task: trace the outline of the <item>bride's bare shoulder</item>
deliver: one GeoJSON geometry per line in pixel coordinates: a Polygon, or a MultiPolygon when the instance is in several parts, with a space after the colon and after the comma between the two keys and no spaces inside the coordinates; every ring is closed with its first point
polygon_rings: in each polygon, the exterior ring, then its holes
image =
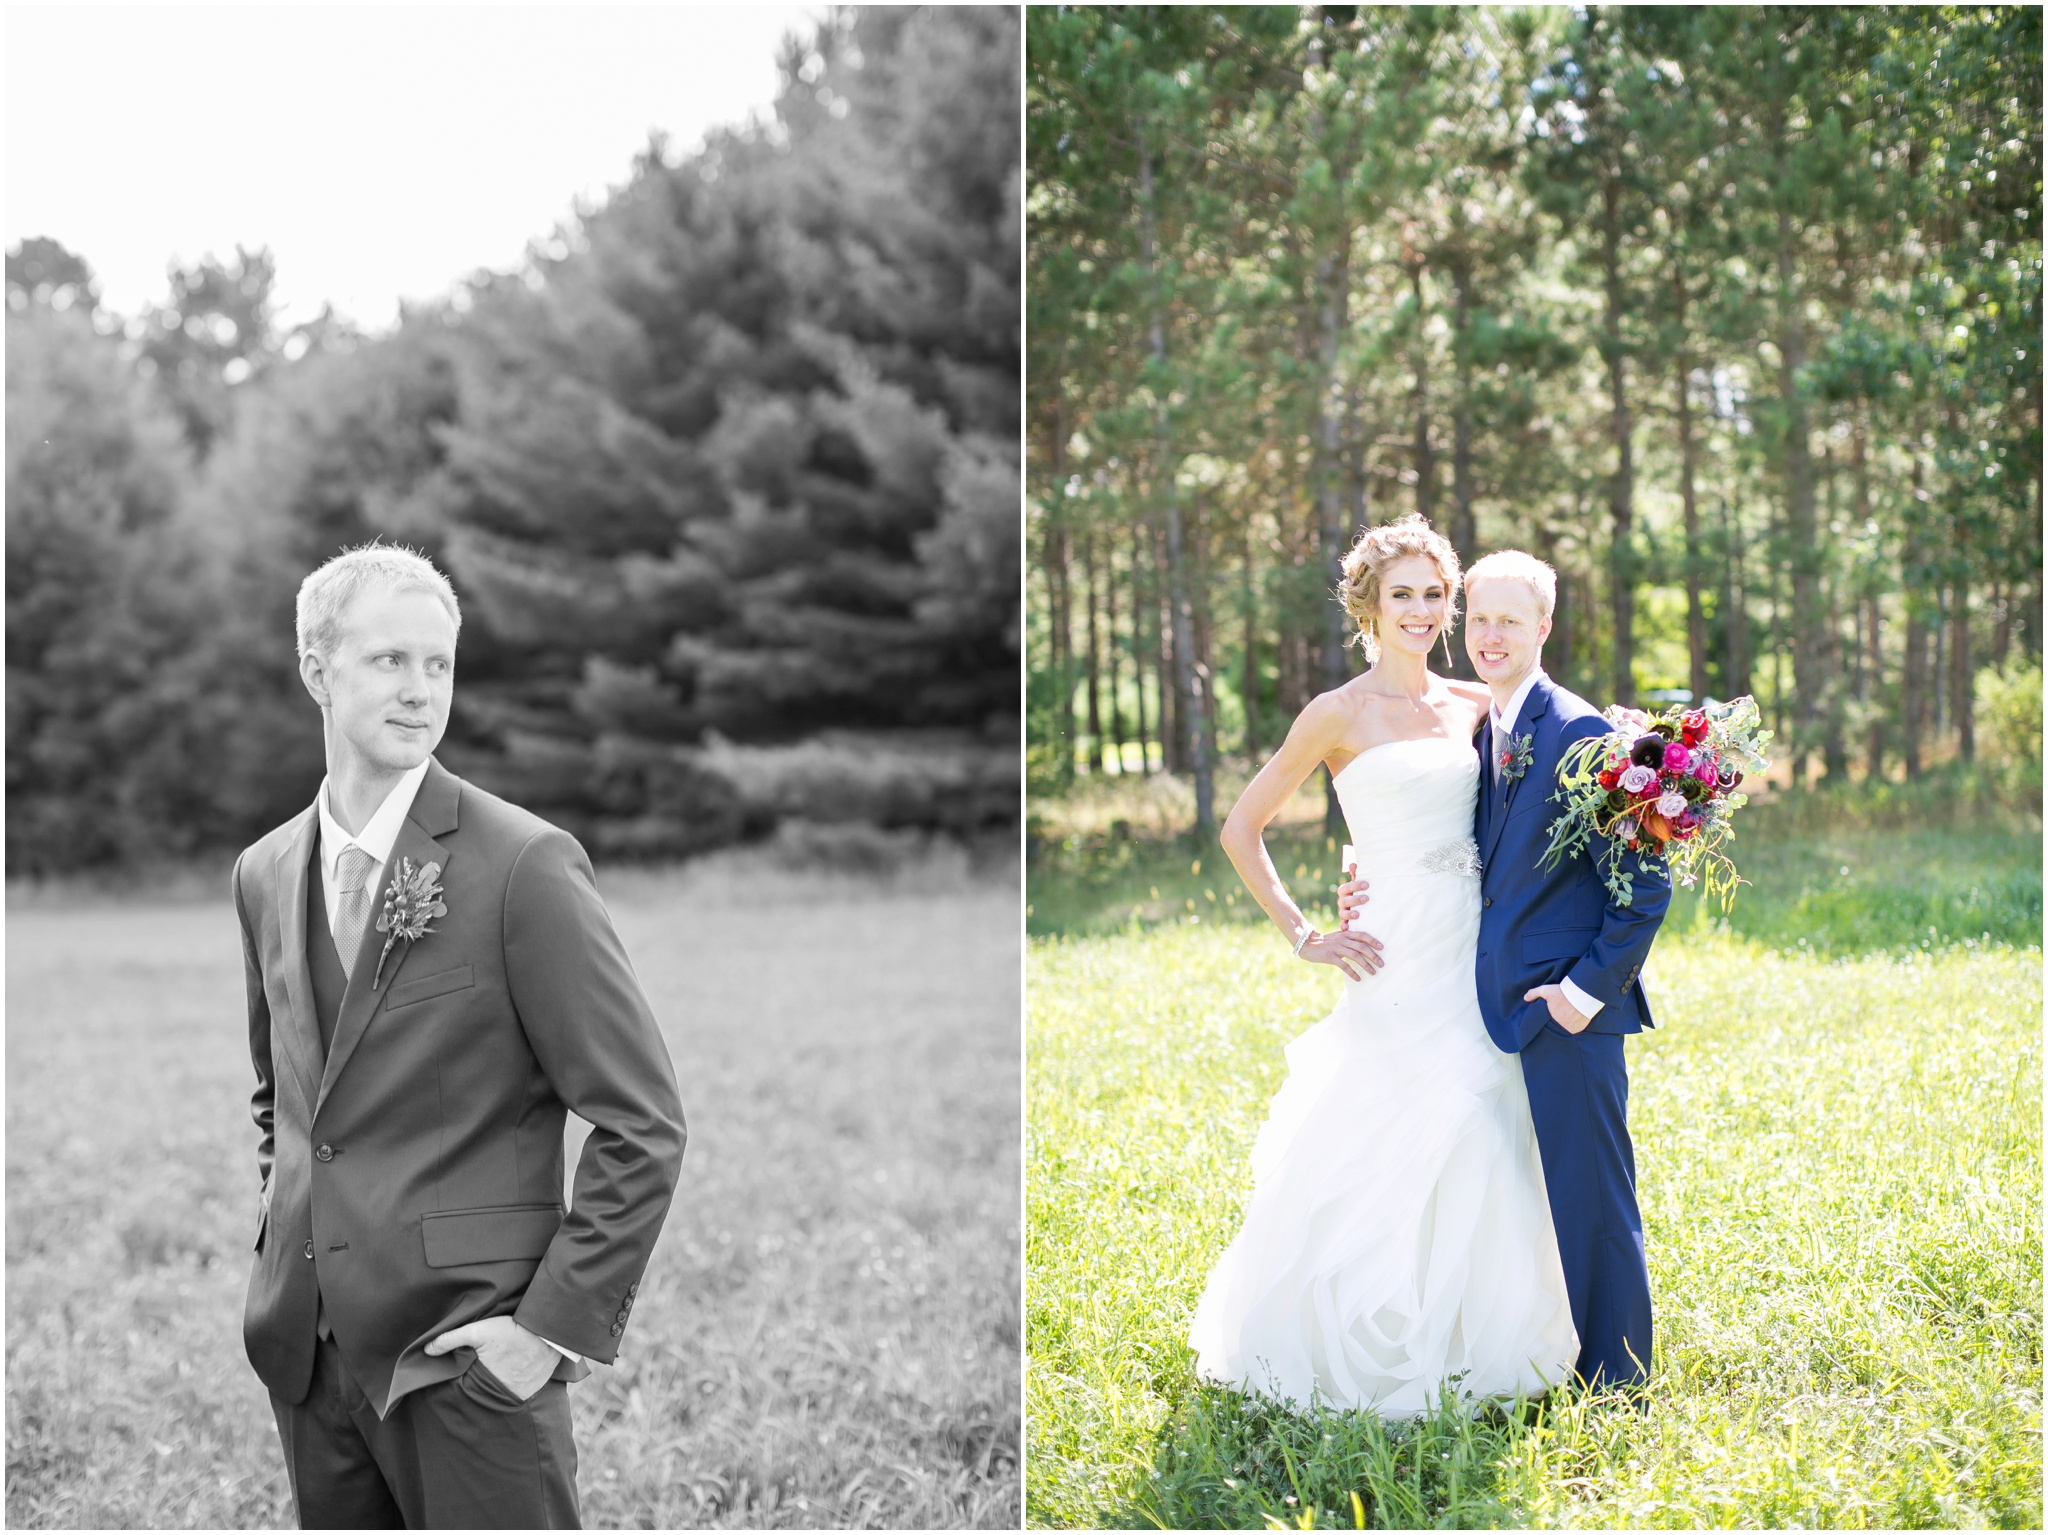
{"type": "Polygon", "coordinates": [[[1449,693],[1464,712],[1470,715],[1472,728],[1476,728],[1478,721],[1486,715],[1491,706],[1491,693],[1489,687],[1482,683],[1450,678],[1444,680],[1449,693]]]}

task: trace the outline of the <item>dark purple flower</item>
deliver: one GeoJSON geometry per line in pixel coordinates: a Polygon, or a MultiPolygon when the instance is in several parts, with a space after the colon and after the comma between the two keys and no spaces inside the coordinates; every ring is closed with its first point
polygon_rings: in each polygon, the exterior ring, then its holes
{"type": "Polygon", "coordinates": [[[1661,735],[1645,734],[1638,737],[1630,751],[1630,762],[1656,770],[1662,767],[1667,743],[1661,735]]]}

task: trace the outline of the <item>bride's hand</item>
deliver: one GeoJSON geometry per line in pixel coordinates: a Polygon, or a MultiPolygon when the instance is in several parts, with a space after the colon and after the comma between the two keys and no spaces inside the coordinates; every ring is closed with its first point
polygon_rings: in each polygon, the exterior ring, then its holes
{"type": "Polygon", "coordinates": [[[1302,945],[1300,957],[1311,962],[1335,965],[1355,980],[1375,973],[1385,962],[1379,941],[1364,932],[1341,930],[1335,933],[1319,934],[1302,945]]]}
{"type": "Polygon", "coordinates": [[[1340,929],[1348,928],[1350,922],[1368,901],[1369,882],[1356,877],[1356,865],[1351,865],[1348,870],[1354,877],[1337,886],[1338,906],[1338,925],[1340,929]]]}

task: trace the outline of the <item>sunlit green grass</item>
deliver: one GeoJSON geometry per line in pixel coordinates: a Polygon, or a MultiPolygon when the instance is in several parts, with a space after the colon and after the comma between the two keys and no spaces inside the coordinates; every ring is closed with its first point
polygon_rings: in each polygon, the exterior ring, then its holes
{"type": "MultiPolygon", "coordinates": [[[[2036,1526],[2040,1515],[2039,839],[1893,835],[1753,846],[1732,933],[1701,930],[1683,901],[1649,971],[1661,1028],[1630,1043],[1633,1119],[1659,1332],[1647,1409],[1569,1401],[1540,1412],[1388,1428],[1368,1414],[1289,1413],[1194,1384],[1185,1331],[1204,1279],[1237,1225],[1249,1186],[1248,1148],[1283,1073],[1282,1046],[1330,1007],[1337,987],[1325,970],[1296,963],[1268,925],[1222,920],[1232,909],[1163,884],[1155,919],[1111,923],[1110,903],[1037,870],[1034,926],[1050,903],[1073,931],[1029,944],[1027,1259],[1028,1521],[1040,1525],[1546,1525],[1694,1527],[2036,1526]]],[[[1169,854],[1139,846],[1092,893],[1165,869],[1169,854]]],[[[1288,854],[1305,864],[1320,842],[1305,836],[1288,854]]]]}

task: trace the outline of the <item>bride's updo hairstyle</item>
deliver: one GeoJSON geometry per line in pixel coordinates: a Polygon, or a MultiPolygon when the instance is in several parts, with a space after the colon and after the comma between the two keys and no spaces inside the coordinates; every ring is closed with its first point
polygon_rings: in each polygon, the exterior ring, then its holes
{"type": "Polygon", "coordinates": [[[1449,592],[1443,627],[1447,635],[1455,617],[1462,578],[1459,557],[1451,542],[1433,529],[1424,516],[1413,512],[1362,534],[1342,560],[1342,579],[1337,592],[1346,610],[1359,627],[1358,640],[1369,663],[1377,661],[1380,651],[1378,632],[1382,574],[1390,565],[1408,557],[1425,556],[1434,563],[1449,592]]]}

